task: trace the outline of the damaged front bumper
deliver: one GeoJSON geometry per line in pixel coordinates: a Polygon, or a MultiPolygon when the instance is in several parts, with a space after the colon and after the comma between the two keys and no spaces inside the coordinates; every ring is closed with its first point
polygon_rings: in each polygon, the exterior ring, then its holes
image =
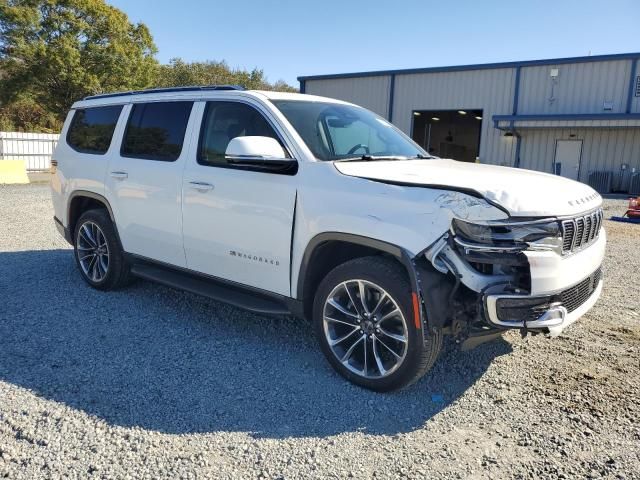
{"type": "MultiPolygon", "coordinates": [[[[530,249],[512,249],[484,247],[464,244],[449,233],[425,252],[425,257],[434,269],[455,280],[455,287],[447,300],[447,308],[452,309],[448,319],[440,323],[460,324],[475,327],[466,329],[468,334],[480,325],[491,330],[520,329],[523,333],[540,332],[556,336],[591,309],[600,296],[603,286],[601,268],[606,242],[606,235],[603,228],[598,237],[587,248],[569,255],[559,254],[555,251],[543,250],[534,247],[530,249]]],[[[423,290],[427,300],[430,295],[423,290]]]]}
{"type": "Polygon", "coordinates": [[[539,296],[515,295],[485,295],[484,300],[487,320],[495,326],[505,328],[514,328],[530,330],[544,330],[554,337],[559,335],[567,327],[577,320],[593,307],[601,294],[603,283],[600,268],[596,272],[577,284],[556,294],[539,296]]]}

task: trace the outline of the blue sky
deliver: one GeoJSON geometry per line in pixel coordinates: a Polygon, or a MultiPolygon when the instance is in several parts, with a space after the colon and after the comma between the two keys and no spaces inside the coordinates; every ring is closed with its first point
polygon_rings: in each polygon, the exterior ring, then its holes
{"type": "Polygon", "coordinates": [[[299,75],[438,66],[630,52],[640,52],[640,0],[566,0],[458,1],[396,0],[392,1],[360,0],[269,1],[243,0],[106,0],[127,13],[132,21],[142,21],[150,27],[159,50],[158,59],[163,63],[176,56],[188,60],[226,60],[231,67],[262,68],[271,82],[281,78],[295,86],[299,75]]]}

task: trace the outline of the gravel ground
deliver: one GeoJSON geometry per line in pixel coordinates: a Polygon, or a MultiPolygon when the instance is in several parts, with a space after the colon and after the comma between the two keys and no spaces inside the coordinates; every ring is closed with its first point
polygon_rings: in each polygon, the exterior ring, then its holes
{"type": "MultiPolygon", "coordinates": [[[[449,344],[433,371],[415,386],[395,394],[375,394],[353,386],[334,373],[324,360],[306,322],[260,317],[209,300],[142,281],[123,291],[102,294],[87,287],[77,274],[69,247],[54,229],[48,186],[0,187],[0,476],[12,478],[343,478],[347,477],[474,478],[640,478],[640,318],[638,226],[606,222],[610,241],[605,266],[605,293],[595,308],[561,337],[551,340],[540,336],[522,339],[516,332],[466,353],[449,344]]],[[[606,214],[622,213],[625,201],[606,201],[606,214]]]]}

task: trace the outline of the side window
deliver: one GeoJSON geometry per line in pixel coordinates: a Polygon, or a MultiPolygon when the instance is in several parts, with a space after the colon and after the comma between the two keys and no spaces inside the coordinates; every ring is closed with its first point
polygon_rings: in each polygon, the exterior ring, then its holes
{"type": "Polygon", "coordinates": [[[229,102],[216,101],[207,103],[203,120],[199,145],[198,162],[203,165],[216,166],[228,165],[225,156],[226,149],[232,138],[245,136],[264,136],[273,138],[282,143],[280,139],[270,124],[258,110],[246,104],[238,102],[229,102]]]}
{"type": "Polygon", "coordinates": [[[174,161],[179,157],[182,150],[187,124],[192,108],[193,102],[155,102],[133,104],[123,141],[121,151],[122,156],[163,161],[174,161]]]}
{"type": "Polygon", "coordinates": [[[119,116],[122,110],[122,105],[109,106],[80,109],[76,110],[67,134],[67,143],[75,150],[84,153],[103,155],[107,152],[111,142],[119,116]]]}

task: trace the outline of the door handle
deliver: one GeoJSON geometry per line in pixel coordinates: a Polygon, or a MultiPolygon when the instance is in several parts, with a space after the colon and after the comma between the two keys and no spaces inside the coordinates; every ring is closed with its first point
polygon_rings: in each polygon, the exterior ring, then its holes
{"type": "Polygon", "coordinates": [[[212,184],[204,182],[192,181],[193,182],[189,182],[190,188],[194,189],[200,192],[206,192],[211,190],[215,187],[212,184]]]}
{"type": "Polygon", "coordinates": [[[114,178],[119,180],[123,180],[128,178],[128,174],[127,172],[119,171],[114,171],[109,174],[114,178]]]}

